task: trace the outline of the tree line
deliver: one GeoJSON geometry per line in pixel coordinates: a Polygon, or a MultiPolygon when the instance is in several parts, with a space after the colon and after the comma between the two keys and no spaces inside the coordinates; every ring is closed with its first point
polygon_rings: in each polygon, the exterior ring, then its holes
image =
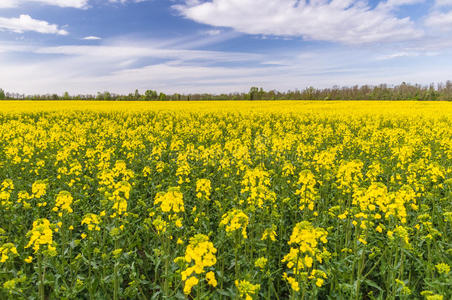
{"type": "Polygon", "coordinates": [[[103,92],[99,92],[95,95],[88,94],[78,95],[70,95],[67,91],[63,95],[53,94],[42,94],[28,95],[16,93],[9,93],[0,88],[0,100],[14,99],[33,100],[96,100],[157,101],[185,101],[208,100],[429,100],[433,101],[440,100],[444,100],[448,101],[452,100],[452,80],[445,83],[425,85],[403,83],[399,85],[391,86],[386,84],[345,87],[336,86],[322,89],[311,87],[306,88],[302,90],[295,89],[284,92],[273,90],[266,91],[262,88],[255,87],[251,87],[247,93],[235,93],[211,94],[207,93],[181,94],[177,93],[171,94],[167,94],[153,90],[147,90],[142,94],[137,90],[133,93],[125,94],[127,95],[112,93],[107,91],[103,92]]]}

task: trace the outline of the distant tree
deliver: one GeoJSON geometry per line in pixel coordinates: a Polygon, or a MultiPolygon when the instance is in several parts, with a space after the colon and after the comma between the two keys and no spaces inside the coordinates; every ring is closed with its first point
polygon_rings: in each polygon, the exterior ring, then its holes
{"type": "Polygon", "coordinates": [[[166,94],[162,93],[160,93],[159,98],[160,101],[165,101],[166,99],[166,94]]]}
{"type": "Polygon", "coordinates": [[[259,92],[259,88],[257,87],[251,87],[249,91],[249,100],[256,100],[258,96],[259,92]]]}
{"type": "Polygon", "coordinates": [[[71,99],[71,98],[68,92],[66,92],[68,91],[64,92],[63,98],[64,100],[68,100],[71,99]]]}
{"type": "Polygon", "coordinates": [[[134,95],[134,100],[139,100],[141,97],[140,93],[139,93],[138,89],[136,89],[134,95]]]}
{"type": "Polygon", "coordinates": [[[106,91],[104,93],[103,99],[106,100],[112,100],[112,96],[110,92],[106,91]]]}
{"type": "Polygon", "coordinates": [[[4,100],[6,97],[4,90],[0,88],[0,100],[4,100]]]}
{"type": "Polygon", "coordinates": [[[157,91],[151,90],[147,90],[146,92],[145,90],[144,100],[148,101],[153,100],[157,100],[158,98],[158,96],[157,91]]]}

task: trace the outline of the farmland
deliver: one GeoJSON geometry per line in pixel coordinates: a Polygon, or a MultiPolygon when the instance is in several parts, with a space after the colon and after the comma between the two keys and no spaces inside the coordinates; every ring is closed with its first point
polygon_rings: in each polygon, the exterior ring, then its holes
{"type": "Polygon", "coordinates": [[[0,299],[36,298],[41,299],[290,299],[452,299],[452,102],[309,102],[305,101],[237,102],[40,102],[2,101],[0,117],[0,299]]]}

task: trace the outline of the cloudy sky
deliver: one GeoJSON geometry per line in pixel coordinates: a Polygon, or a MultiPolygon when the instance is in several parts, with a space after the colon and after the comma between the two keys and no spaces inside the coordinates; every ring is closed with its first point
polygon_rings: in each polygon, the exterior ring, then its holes
{"type": "Polygon", "coordinates": [[[154,89],[170,93],[247,91],[251,86],[282,90],[302,89],[308,86],[321,87],[387,83],[398,84],[403,81],[424,84],[452,80],[452,0],[0,0],[0,87],[10,92],[28,93],[95,93],[101,91],[127,93],[136,90],[154,89]]]}

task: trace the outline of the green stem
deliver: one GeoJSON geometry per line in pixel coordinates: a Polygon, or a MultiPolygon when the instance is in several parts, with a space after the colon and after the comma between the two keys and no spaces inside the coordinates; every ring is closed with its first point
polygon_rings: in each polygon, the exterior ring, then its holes
{"type": "MultiPolygon", "coordinates": [[[[118,300],[119,298],[119,283],[118,268],[118,264],[119,264],[118,260],[115,261],[114,270],[114,300],[118,300]]],[[[117,237],[115,240],[115,250],[118,249],[119,245],[117,237]]]]}
{"type": "Polygon", "coordinates": [[[43,269],[42,262],[42,256],[40,253],[38,257],[39,273],[39,281],[40,279],[39,288],[39,297],[41,300],[45,300],[44,280],[44,276],[45,276],[43,269]]]}
{"type": "Polygon", "coordinates": [[[92,279],[91,281],[92,269],[91,263],[92,257],[92,252],[89,246],[89,258],[88,256],[89,262],[89,266],[88,283],[88,288],[90,299],[94,299],[94,297],[92,287],[92,279]]]}

